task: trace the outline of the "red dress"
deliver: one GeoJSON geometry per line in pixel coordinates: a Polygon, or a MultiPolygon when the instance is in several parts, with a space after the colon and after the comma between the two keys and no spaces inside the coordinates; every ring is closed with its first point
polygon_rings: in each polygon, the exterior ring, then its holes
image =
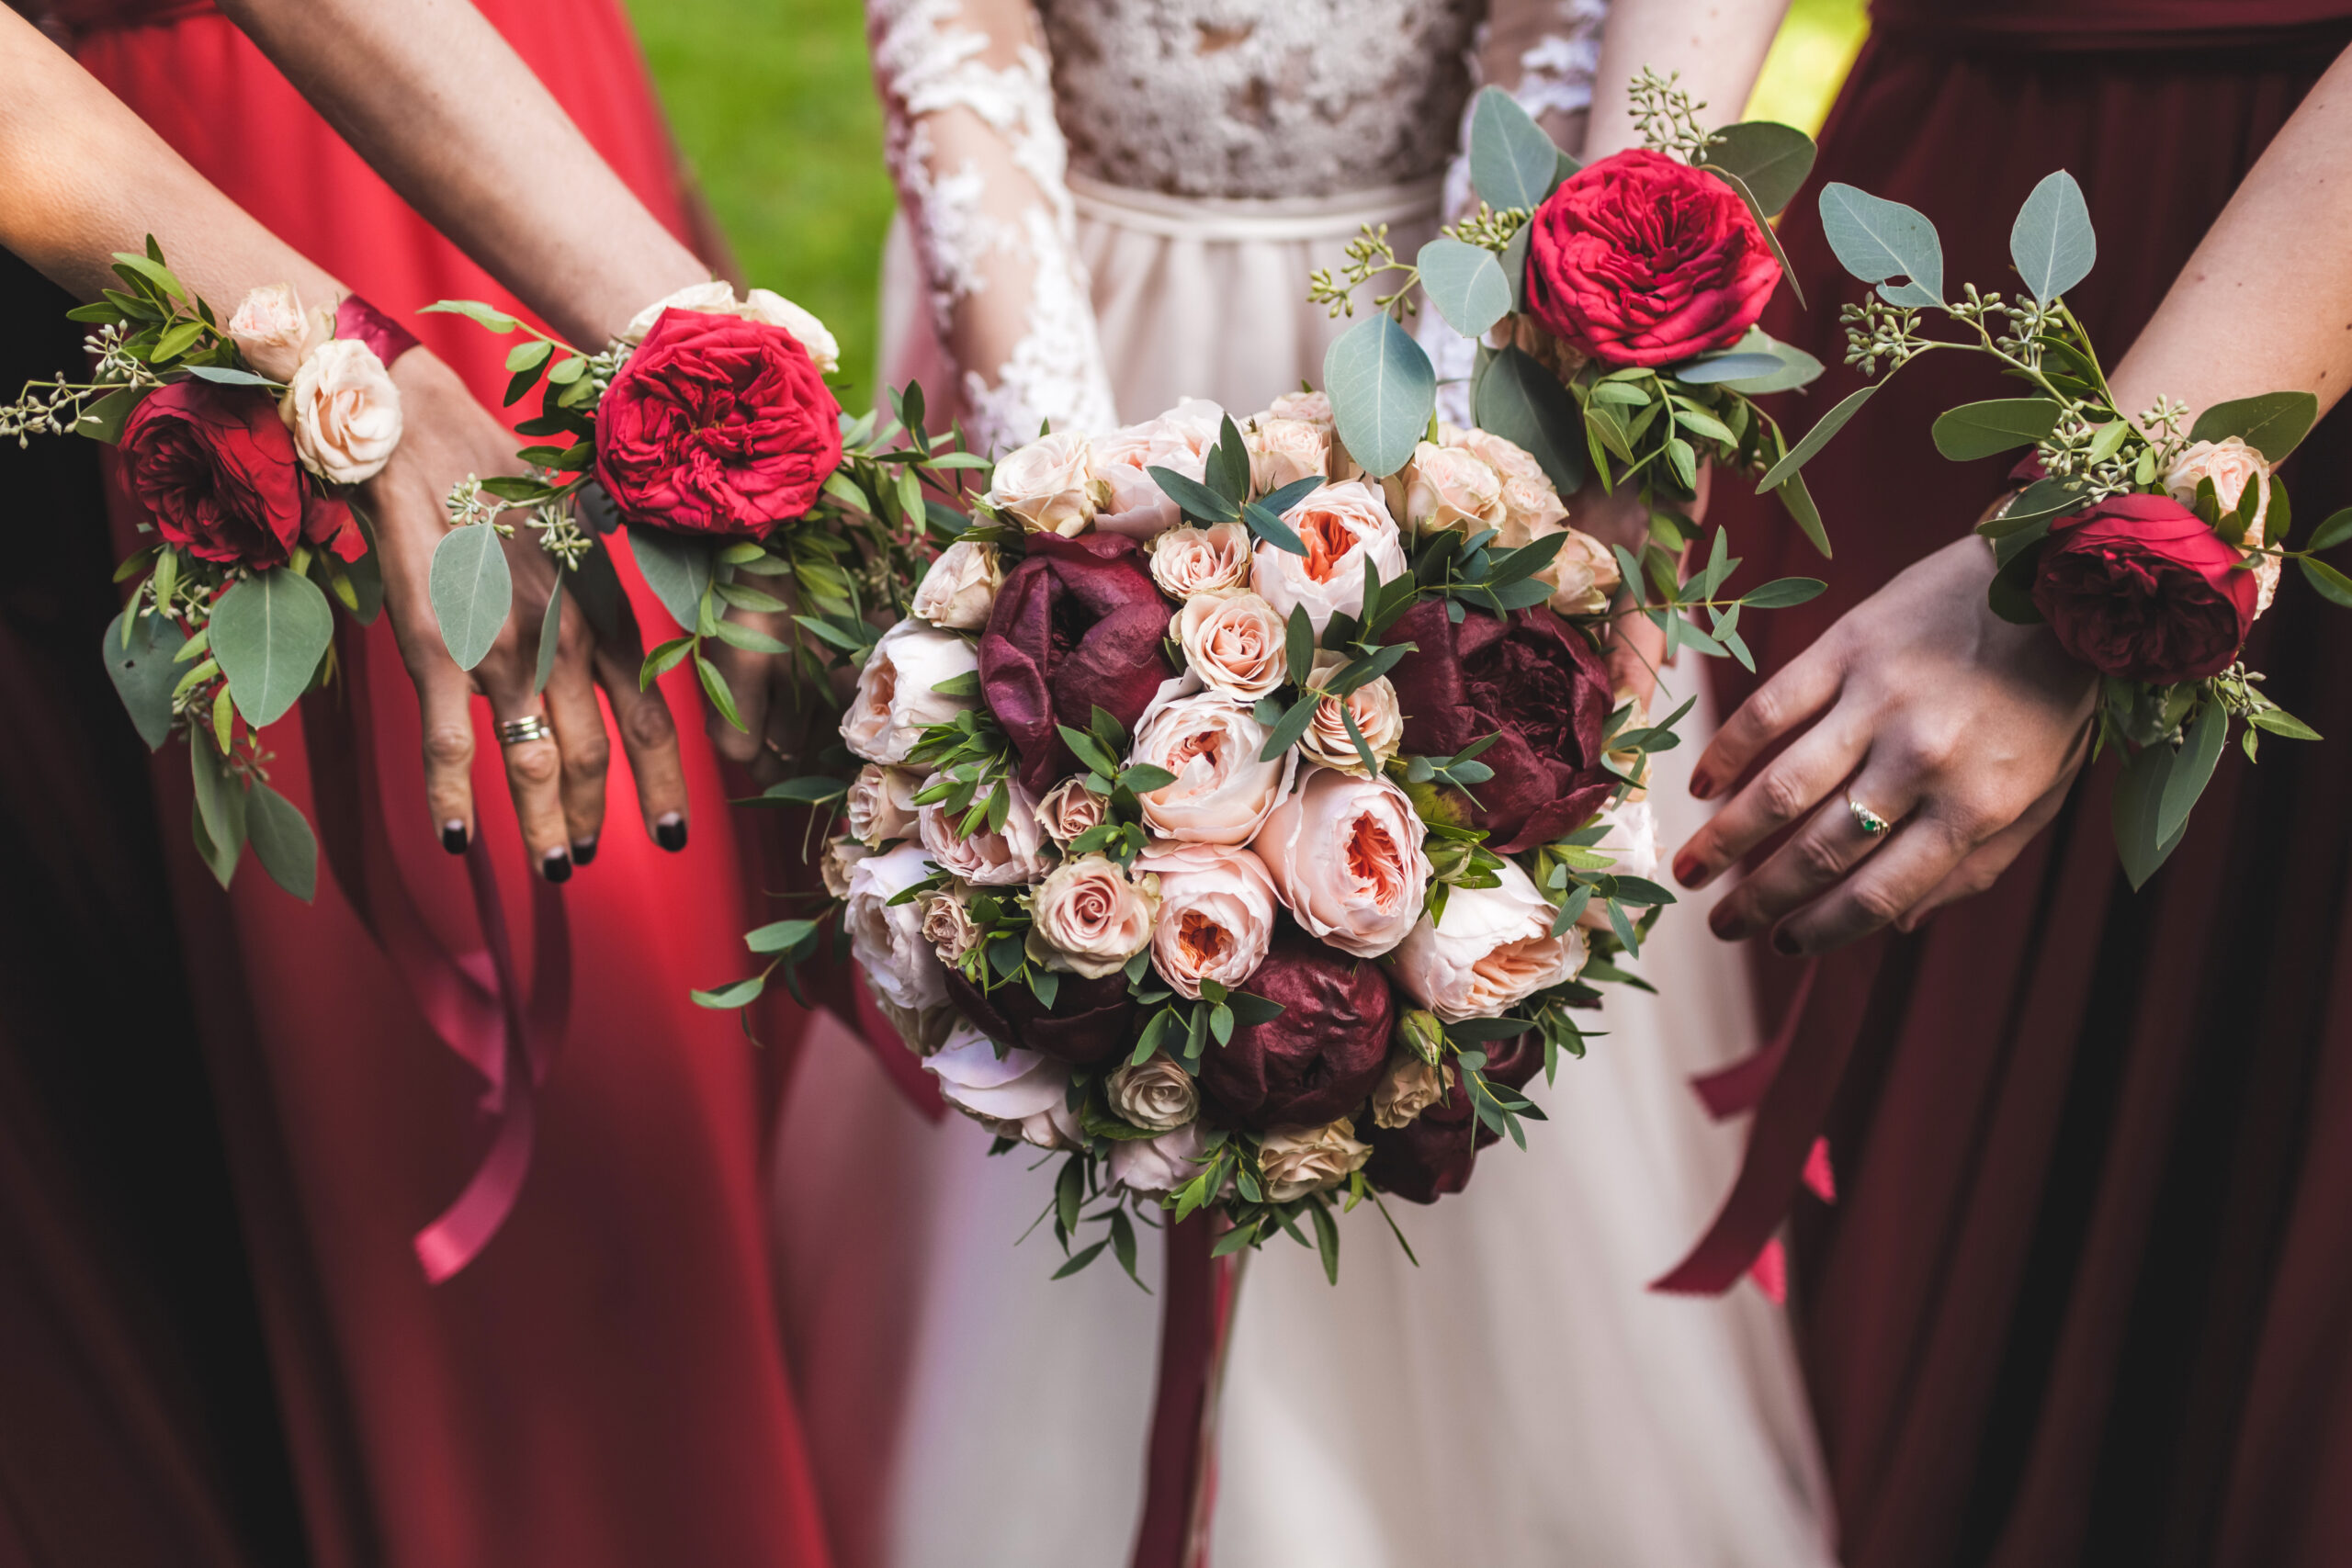
{"type": "MultiPolygon", "coordinates": [[[[444,1045],[418,975],[469,985],[493,936],[477,923],[465,862],[444,854],[424,811],[416,701],[381,621],[338,642],[348,680],[277,732],[272,781],[319,821],[334,871],[307,908],[248,869],[222,897],[188,852],[186,766],[173,750],[162,782],[166,840],[315,1559],[324,1565],[824,1564],[828,1556],[775,1324],[760,1180],[770,1073],[727,1017],[694,1008],[687,990],[738,973],[749,900],[723,784],[691,682],[663,687],[684,736],[693,834],[683,854],[662,854],[643,835],[627,768],[616,762],[601,854],[559,894],[528,878],[486,706],[477,704],[476,806],[519,951],[568,954],[571,970],[537,968],[533,1010],[571,1018],[536,1100],[536,1151],[513,1213],[471,1266],[443,1285],[427,1285],[410,1241],[463,1190],[484,1156],[483,1077],[444,1045]]],[[[438,297],[515,303],[384,186],[232,24],[201,3],[64,6],[80,60],[234,201],[422,337],[496,408],[508,343],[451,318],[413,314],[438,297]]],[[[675,165],[632,39],[615,0],[486,0],[482,7],[634,191],[674,231],[684,230],[675,165]]],[[[627,559],[620,568],[644,626],[668,624],[627,559]]]]}
{"type": "MultiPolygon", "coordinates": [[[[2255,767],[2232,749],[2173,861],[2136,897],[2119,876],[2106,807],[2111,766],[2086,778],[2057,821],[1988,894],[1943,912],[1917,938],[1877,940],[1826,960],[1759,1119],[1748,1174],[1782,1207],[1825,1111],[1840,1181],[1836,1209],[1800,1201],[1797,1314],[1849,1562],[1856,1568],[2218,1563],[2305,1568],[2352,1562],[2352,624],[2300,583],[2288,583],[2248,649],[2276,698],[2329,739],[2320,744],[2267,742],[2255,767]]],[[[1917,206],[1940,225],[1950,286],[2012,287],[2005,244],[2012,214],[2039,178],[2063,165],[2082,182],[2098,233],[2098,266],[2070,300],[2113,364],[2247,170],[2352,33],[2352,5],[2328,0],[1876,0],[1873,33],[1824,130],[1818,175],[1917,206]]],[[[1826,572],[1791,526],[1735,497],[1725,513],[1761,579],[1792,570],[1828,577],[1831,593],[1758,626],[1753,641],[1769,671],[1898,570],[1962,533],[2002,480],[2001,458],[1959,468],[1935,455],[1928,429],[1942,408],[2004,393],[1974,358],[1932,355],[1901,373],[1807,472],[1838,554],[1826,572]]],[[[1828,253],[1808,196],[1784,231],[1811,311],[1782,306],[1768,325],[1838,366],[1838,307],[1861,295],[1828,253]]],[[[2352,499],[2352,431],[2338,410],[2287,470],[2302,529],[2352,499]]],[[[1819,412],[1860,382],[1834,367],[1808,399],[1819,412]]],[[[1786,1000],[1792,966],[1766,960],[1768,1005],[1786,1000]]]]}

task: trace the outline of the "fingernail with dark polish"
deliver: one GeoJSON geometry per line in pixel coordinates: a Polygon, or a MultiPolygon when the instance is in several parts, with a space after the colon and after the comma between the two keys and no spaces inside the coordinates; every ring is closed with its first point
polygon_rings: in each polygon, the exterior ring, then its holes
{"type": "Polygon", "coordinates": [[[1796,938],[1787,931],[1776,931],[1772,938],[1772,945],[1777,952],[1785,956],[1799,956],[1803,951],[1796,938]]]}
{"type": "Polygon", "coordinates": [[[655,828],[655,839],[660,847],[668,852],[676,852],[684,850],[687,841],[687,825],[681,814],[672,813],[658,819],[655,828]]]}
{"type": "Polygon", "coordinates": [[[1673,873],[1677,880],[1687,888],[1696,888],[1704,870],[1703,865],[1694,859],[1680,859],[1674,863],[1673,873]]]}
{"type": "Polygon", "coordinates": [[[465,825],[462,821],[453,819],[443,824],[440,830],[440,841],[446,852],[453,855],[464,854],[468,847],[468,839],[465,825]]]}
{"type": "Polygon", "coordinates": [[[592,838],[582,840],[574,840],[571,852],[571,860],[576,866],[586,867],[594,862],[599,847],[599,839],[592,838]]]}
{"type": "Polygon", "coordinates": [[[1712,781],[1702,774],[1693,773],[1689,785],[1689,792],[1694,799],[1704,801],[1712,796],[1714,787],[1712,781]]]}
{"type": "Polygon", "coordinates": [[[567,852],[561,849],[549,851],[543,858],[543,874],[548,882],[559,884],[568,881],[572,873],[572,862],[567,852]]]}

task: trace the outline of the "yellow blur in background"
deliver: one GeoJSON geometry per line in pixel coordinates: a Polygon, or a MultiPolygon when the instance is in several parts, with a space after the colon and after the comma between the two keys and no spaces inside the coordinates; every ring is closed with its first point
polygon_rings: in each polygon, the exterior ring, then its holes
{"type": "MultiPolygon", "coordinates": [[[[865,54],[862,5],[851,0],[627,0],[681,147],[750,280],[787,294],[823,318],[842,344],[849,373],[873,363],[880,246],[895,199],[881,158],[881,123],[865,54]]],[[[1864,0],[1793,0],[1747,111],[1749,118],[1770,118],[1816,130],[1865,33],[1864,0]]],[[[865,407],[873,389],[843,386],[845,406],[865,407]]]]}

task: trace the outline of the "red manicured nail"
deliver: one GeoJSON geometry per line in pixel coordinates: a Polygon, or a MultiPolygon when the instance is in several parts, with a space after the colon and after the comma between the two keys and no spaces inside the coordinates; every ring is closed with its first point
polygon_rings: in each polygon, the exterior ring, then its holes
{"type": "Polygon", "coordinates": [[[1689,792],[1693,798],[1703,801],[1712,797],[1715,787],[1712,779],[1702,773],[1694,772],[1689,785],[1689,792]]]}
{"type": "Polygon", "coordinates": [[[1673,867],[1674,874],[1678,881],[1687,888],[1695,888],[1701,885],[1705,870],[1703,863],[1694,856],[1677,858],[1673,867]]]}

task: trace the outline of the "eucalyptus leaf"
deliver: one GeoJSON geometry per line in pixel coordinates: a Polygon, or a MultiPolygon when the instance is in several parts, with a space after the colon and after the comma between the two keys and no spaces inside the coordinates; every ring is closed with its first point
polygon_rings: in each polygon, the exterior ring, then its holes
{"type": "Polygon", "coordinates": [[[650,527],[632,526],[629,530],[629,543],[642,576],[679,626],[691,631],[695,626],[700,604],[714,578],[715,546],[711,541],[693,539],[650,527]]]}
{"type": "Polygon", "coordinates": [[[219,661],[240,715],[254,728],[264,728],[282,716],[310,685],[333,636],[333,612],[323,592],[307,579],[282,566],[232,586],[214,605],[209,625],[211,656],[219,661]]]}
{"type": "Polygon", "coordinates": [[[2146,747],[2125,762],[2111,798],[2113,834],[2127,879],[2135,891],[2143,886],[2178,844],[2179,831],[2167,841],[2157,831],[2158,814],[2177,755],[2168,744],[2146,747]]]}
{"type": "Polygon", "coordinates": [[[1513,345],[1498,352],[1479,383],[1474,413],[1477,425],[1515,444],[1535,457],[1562,496],[1573,494],[1586,479],[1586,446],[1575,401],[1557,378],[1524,352],[1513,345]]]}
{"type": "Polygon", "coordinates": [[[73,429],[74,434],[111,445],[119,441],[128,417],[146,393],[143,389],[121,388],[101,395],[87,405],[73,429]]]}
{"type": "Polygon", "coordinates": [[[1722,128],[1715,134],[1718,140],[1705,153],[1705,166],[1735,174],[1747,185],[1765,216],[1778,215],[1794,197],[1813,168],[1817,152],[1813,139],[1802,130],[1777,121],[1743,121],[1722,128]]]}
{"type": "Polygon", "coordinates": [[[1374,478],[1386,478],[1407,463],[1427,427],[1434,406],[1436,374],[1425,352],[1396,321],[1382,312],[1364,321],[1333,342],[1324,358],[1324,380],[1339,437],[1351,457],[1374,478]]]}
{"type": "Polygon", "coordinates": [[[1758,495],[1776,488],[1801,469],[1844,426],[1883,383],[1877,383],[1861,388],[1848,396],[1823,416],[1780,461],[1772,466],[1757,486],[1758,495]]]}
{"type": "Polygon", "coordinates": [[[284,890],[308,904],[315,897],[318,852],[314,833],[300,809],[266,784],[256,781],[246,796],[246,822],[249,840],[266,873],[284,890]]]}
{"type": "Polygon", "coordinates": [[[446,648],[460,669],[471,670],[485,658],[508,615],[512,597],[511,573],[496,531],[484,524],[451,529],[435,547],[429,574],[430,595],[446,648]]]}
{"type": "Polygon", "coordinates": [[[1533,224],[1524,224],[1513,234],[1501,254],[1499,262],[1511,290],[1513,310],[1525,310],[1525,280],[1533,224]]]}
{"type": "Polygon", "coordinates": [[[191,738],[189,748],[194,787],[196,820],[200,830],[199,850],[219,884],[225,888],[229,885],[246,838],[246,795],[220,754],[202,734],[191,738]]]}
{"type": "Polygon", "coordinates": [[[2331,548],[2352,537],[2352,507],[2346,507],[2331,514],[2321,523],[2304,547],[2311,550],[2322,550],[2331,548]]]}
{"type": "Polygon", "coordinates": [[[1796,346],[1775,340],[1759,328],[1752,328],[1730,352],[1735,355],[1768,355],[1776,362],[1770,371],[1751,377],[1723,381],[1727,389],[1753,397],[1809,386],[1824,373],[1824,364],[1811,354],[1796,346]]]}
{"type": "Polygon", "coordinates": [[[1832,548],[1815,502],[1801,471],[1790,475],[1774,491],[1802,531],[1825,559],[1833,558],[1832,548]]]}
{"type": "Polygon", "coordinates": [[[1938,307],[1942,303],[1943,261],[1939,238],[1931,220],[1913,208],[1875,197],[1852,186],[1833,182],[1823,188],[1818,201],[1825,235],[1841,265],[1857,279],[1880,285],[1881,297],[1895,305],[1938,307]],[[1900,287],[1888,287],[1886,281],[1899,276],[1908,280],[1900,287]]]}
{"type": "Polygon", "coordinates": [[[1542,204],[1561,177],[1559,151],[1549,136],[1508,92],[1490,85],[1481,91],[1472,111],[1469,174],[1480,197],[1498,209],[1519,208],[1532,211],[1542,204]]]}
{"type": "Polygon", "coordinates": [[[1740,595],[1740,602],[1752,609],[1784,608],[1806,603],[1826,590],[1826,581],[1808,578],[1782,578],[1767,582],[1740,595]]]}
{"type": "Polygon", "coordinates": [[[1776,374],[1783,367],[1781,357],[1770,354],[1731,352],[1670,367],[1666,373],[1685,383],[1702,385],[1758,379],[1776,374]]]}
{"type": "Polygon", "coordinates": [[[161,748],[169,734],[172,718],[171,693],[182,672],[174,659],[187,639],[175,625],[157,615],[142,615],[134,620],[126,647],[123,622],[127,611],[119,612],[105,631],[101,651],[107,672],[140,737],[153,751],[161,748]]]}
{"type": "Polygon", "coordinates": [[[561,604],[563,597],[562,573],[559,572],[557,581],[551,590],[541,622],[533,688],[534,695],[544,693],[553,671],[560,637],[561,604]]]}
{"type": "Polygon", "coordinates": [[[2298,558],[2297,563],[2309,581],[2324,597],[2340,606],[2352,607],[2352,579],[2327,563],[2306,557],[2298,558]]]}
{"type": "Polygon", "coordinates": [[[2194,806],[2210,781],[2225,742],[2228,725],[2227,715],[2219,703],[2208,701],[2189,729],[2186,742],[2175,758],[2158,801],[2154,835],[2159,843],[2177,838],[2185,828],[2194,806]]]}
{"type": "Polygon", "coordinates": [[[266,377],[241,368],[197,365],[185,367],[190,376],[220,385],[269,387],[274,384],[266,377]]]}
{"type": "Polygon", "coordinates": [[[1416,260],[1425,295],[1452,326],[1465,337],[1477,338],[1486,333],[1512,308],[1512,289],[1495,252],[1454,239],[1441,237],[1423,246],[1416,260]]]}
{"type": "Polygon", "coordinates": [[[2095,234],[2082,190],[2072,175],[2062,169],[2044,177],[2031,192],[2016,218],[2009,241],[2012,261],[2039,304],[2045,306],[2080,283],[2093,268],[2098,255],[2095,234]]]}
{"type": "Polygon", "coordinates": [[[2199,415],[2191,431],[2191,441],[2221,441],[2235,434],[2274,464],[2284,460],[2309,432],[2318,414],[2317,399],[2310,392],[2277,392],[2211,405],[2199,415]]]}
{"type": "Polygon", "coordinates": [[[1950,460],[1964,461],[1989,457],[2047,439],[2054,428],[2062,409],[2058,403],[2044,398],[1991,400],[1965,404],[1946,412],[1934,422],[1932,435],[1939,453],[1950,460]]]}

